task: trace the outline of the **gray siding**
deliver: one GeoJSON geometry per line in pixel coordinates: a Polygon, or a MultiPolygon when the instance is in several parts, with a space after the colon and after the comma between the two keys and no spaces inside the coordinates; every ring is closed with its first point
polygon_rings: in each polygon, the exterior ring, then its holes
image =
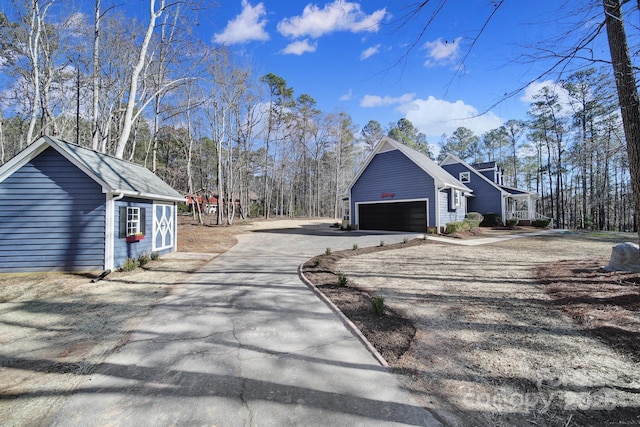
{"type": "Polygon", "coordinates": [[[101,270],[104,266],[105,209],[105,197],[99,185],[53,149],[48,148],[0,184],[0,272],[49,271],[80,271],[101,270]]]}
{"type": "Polygon", "coordinates": [[[446,226],[447,223],[454,222],[458,222],[463,221],[466,215],[466,211],[465,207],[467,198],[462,196],[460,200],[461,202],[459,207],[454,211],[449,211],[449,206],[450,190],[443,190],[438,193],[440,201],[440,207],[439,211],[440,215],[440,226],[446,226]]]}
{"type": "Polygon", "coordinates": [[[464,184],[473,190],[473,196],[468,199],[467,204],[467,212],[478,212],[482,214],[491,213],[497,213],[502,215],[502,196],[500,190],[477,175],[477,172],[469,169],[461,164],[451,164],[441,166],[455,178],[459,178],[459,173],[462,172],[470,171],[470,182],[464,184]]]}
{"type": "Polygon", "coordinates": [[[147,254],[151,254],[152,250],[153,211],[152,209],[153,203],[149,200],[129,198],[124,198],[115,202],[114,217],[114,268],[122,267],[127,258],[136,259],[142,255],[147,254]],[[119,237],[120,217],[120,207],[139,207],[145,210],[145,236],[143,240],[131,243],[126,242],[126,238],[119,237]]]}
{"type": "Polygon", "coordinates": [[[356,224],[356,213],[355,204],[361,202],[399,201],[417,199],[429,199],[429,226],[435,226],[435,207],[436,203],[435,196],[435,186],[433,178],[425,172],[398,150],[394,150],[377,154],[352,187],[351,192],[351,223],[356,224]],[[394,193],[394,198],[383,198],[382,193],[394,193]]]}

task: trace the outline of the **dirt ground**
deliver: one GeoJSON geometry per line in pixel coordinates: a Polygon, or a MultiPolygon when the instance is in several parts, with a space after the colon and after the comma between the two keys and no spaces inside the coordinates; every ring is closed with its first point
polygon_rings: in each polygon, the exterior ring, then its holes
{"type": "MultiPolygon", "coordinates": [[[[596,270],[607,259],[613,245],[630,237],[588,234],[569,234],[559,236],[521,239],[475,248],[419,241],[382,248],[367,248],[349,252],[347,259],[332,253],[334,259],[318,269],[326,289],[333,289],[336,302],[345,296],[344,288],[328,285],[338,272],[346,272],[350,284],[370,295],[383,296],[387,313],[381,317],[368,315],[355,322],[368,336],[385,331],[378,347],[406,387],[447,425],[563,425],[640,424],[640,376],[637,364],[638,303],[637,276],[603,275],[596,270]]],[[[0,425],[44,425],[76,387],[106,355],[125,344],[132,329],[163,296],[206,261],[202,259],[173,259],[166,257],[130,273],[115,272],[95,284],[89,281],[95,275],[47,274],[0,275],[0,425]]],[[[256,228],[291,226],[294,222],[238,223],[231,227],[204,226],[194,226],[188,217],[180,217],[179,251],[213,254],[224,252],[236,243],[235,235],[256,228]]],[[[359,292],[345,312],[356,318],[365,309],[371,313],[371,301],[359,292]]]]}
{"type": "MultiPolygon", "coordinates": [[[[413,245],[369,249],[365,255],[352,250],[333,254],[316,280],[321,285],[341,273],[346,274],[350,286],[363,289],[369,295],[382,297],[389,309],[411,321],[416,328],[415,335],[408,350],[398,358],[389,360],[404,386],[447,425],[464,426],[472,425],[509,426],[640,425],[640,370],[638,360],[640,293],[638,282],[640,274],[606,273],[598,269],[607,263],[613,244],[636,238],[631,234],[567,233],[518,239],[482,246],[471,247],[422,241],[413,245]]],[[[386,339],[383,331],[378,336],[370,335],[373,345],[386,339]]],[[[391,342],[403,343],[396,333],[389,335],[391,342]]],[[[371,301],[362,304],[361,310],[371,312],[371,301]]],[[[340,307],[340,295],[333,294],[333,301],[340,307]]],[[[309,273],[315,265],[308,262],[309,273]]]]}

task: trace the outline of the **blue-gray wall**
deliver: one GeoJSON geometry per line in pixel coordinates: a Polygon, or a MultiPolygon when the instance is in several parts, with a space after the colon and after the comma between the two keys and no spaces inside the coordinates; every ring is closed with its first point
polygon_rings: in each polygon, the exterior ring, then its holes
{"type": "Polygon", "coordinates": [[[482,214],[491,213],[497,213],[502,215],[502,198],[500,190],[488,182],[477,175],[476,172],[459,163],[444,165],[442,167],[458,180],[460,173],[470,171],[470,182],[464,183],[467,187],[473,190],[472,197],[467,198],[467,212],[478,212],[482,214]]]}
{"type": "Polygon", "coordinates": [[[449,209],[451,196],[451,190],[449,189],[437,192],[440,200],[440,225],[444,227],[447,223],[454,222],[460,222],[464,220],[466,213],[467,198],[461,195],[460,200],[460,206],[454,209],[449,209]]]}
{"type": "Polygon", "coordinates": [[[365,202],[398,201],[416,199],[429,199],[429,226],[435,226],[436,217],[435,213],[436,205],[434,179],[398,150],[394,150],[377,154],[352,187],[351,192],[351,223],[355,225],[356,203],[365,202]],[[394,193],[394,198],[382,198],[382,193],[394,193]]]}
{"type": "Polygon", "coordinates": [[[114,215],[114,267],[121,267],[128,258],[136,259],[145,254],[150,255],[152,252],[153,236],[153,202],[149,200],[130,198],[124,198],[115,202],[114,215]],[[144,239],[136,242],[128,243],[124,237],[119,237],[120,219],[120,207],[138,207],[145,210],[145,234],[144,239]]]}
{"type": "Polygon", "coordinates": [[[0,184],[0,272],[47,271],[82,271],[101,270],[104,266],[105,211],[105,197],[99,185],[52,148],[48,148],[33,160],[22,167],[0,184]]]}

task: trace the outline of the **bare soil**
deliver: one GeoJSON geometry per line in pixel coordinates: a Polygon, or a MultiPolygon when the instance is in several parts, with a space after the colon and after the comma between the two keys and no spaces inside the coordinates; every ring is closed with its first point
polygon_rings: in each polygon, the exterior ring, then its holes
{"type": "MultiPolygon", "coordinates": [[[[605,273],[599,268],[607,263],[611,247],[619,242],[634,239],[635,235],[620,233],[568,233],[511,240],[479,247],[470,247],[422,241],[355,251],[343,251],[306,264],[307,277],[324,287],[340,273],[347,274],[350,292],[329,294],[339,308],[343,299],[352,304],[352,293],[360,289],[364,295],[383,297],[391,312],[413,322],[416,330],[409,347],[403,354],[404,342],[413,332],[391,331],[363,331],[370,341],[385,354],[393,354],[389,361],[407,389],[447,425],[532,425],[557,426],[584,425],[640,425],[640,370],[638,366],[639,310],[639,273],[605,273]]],[[[364,299],[358,311],[371,314],[371,302],[364,299]]],[[[490,230],[485,235],[501,234],[504,230],[490,230]]],[[[472,235],[457,238],[480,238],[472,235]]]]}

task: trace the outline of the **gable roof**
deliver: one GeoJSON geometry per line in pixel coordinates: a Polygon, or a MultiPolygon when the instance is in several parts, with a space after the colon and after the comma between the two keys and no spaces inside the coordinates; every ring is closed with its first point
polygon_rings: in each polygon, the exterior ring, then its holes
{"type": "Polygon", "coordinates": [[[50,147],[54,149],[95,181],[102,186],[103,192],[108,193],[148,199],[184,202],[185,198],[179,193],[148,169],[140,165],[111,156],[49,136],[43,136],[29,146],[0,168],[0,183],[6,179],[21,167],[50,147]]]}
{"type": "Polygon", "coordinates": [[[384,136],[374,148],[372,152],[347,188],[351,189],[377,154],[388,151],[397,150],[401,152],[415,164],[434,179],[436,185],[439,189],[450,188],[458,189],[466,193],[470,193],[473,191],[455,178],[440,166],[424,154],[405,145],[396,141],[388,136],[384,136]]]}
{"type": "MultiPolygon", "coordinates": [[[[476,175],[497,189],[505,196],[510,196],[522,194],[537,195],[537,193],[526,190],[513,188],[508,186],[500,185],[494,182],[481,173],[474,166],[470,165],[458,157],[452,154],[448,154],[440,163],[441,166],[452,164],[461,164],[476,175]]],[[[487,166],[491,163],[495,166],[495,162],[486,162],[478,164],[478,166],[487,166]]]]}

